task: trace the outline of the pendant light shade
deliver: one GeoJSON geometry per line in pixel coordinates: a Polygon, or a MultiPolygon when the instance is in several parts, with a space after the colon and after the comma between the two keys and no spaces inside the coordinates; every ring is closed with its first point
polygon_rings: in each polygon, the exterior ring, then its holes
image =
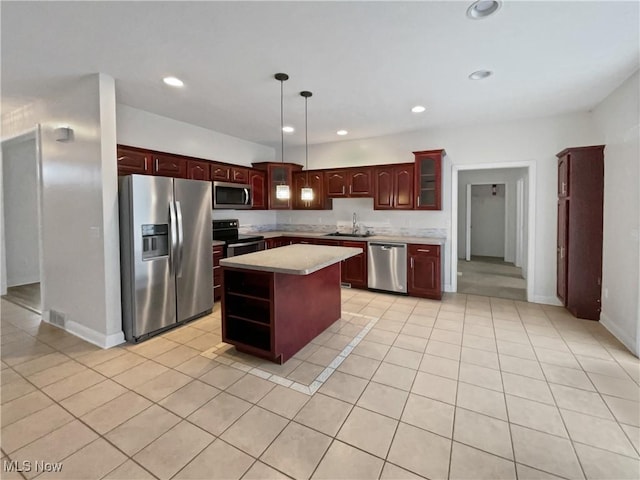
{"type": "MultiPolygon", "coordinates": [[[[283,83],[290,78],[286,73],[278,73],[273,77],[280,82],[280,90],[281,96],[280,103],[281,123],[280,127],[281,139],[281,160],[284,165],[284,133],[283,96],[283,83]]],[[[286,181],[284,171],[283,174],[282,183],[276,186],[276,198],[284,200],[290,198],[290,188],[286,181]]]]}
{"type": "MultiPolygon", "coordinates": [[[[305,170],[308,170],[308,115],[307,104],[308,98],[312,96],[312,92],[308,91],[303,91],[299,94],[305,98],[305,170]]],[[[301,200],[305,201],[309,201],[313,200],[314,196],[313,190],[308,184],[308,178],[307,176],[305,182],[305,186],[301,190],[301,200]]]]}

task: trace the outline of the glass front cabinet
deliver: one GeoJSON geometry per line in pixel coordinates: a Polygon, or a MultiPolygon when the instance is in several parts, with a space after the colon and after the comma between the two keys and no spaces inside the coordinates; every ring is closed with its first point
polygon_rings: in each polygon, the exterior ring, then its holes
{"type": "Polygon", "coordinates": [[[442,163],[445,152],[443,149],[435,150],[413,152],[415,157],[415,186],[414,190],[416,197],[414,208],[421,210],[441,210],[441,197],[442,163]]]}

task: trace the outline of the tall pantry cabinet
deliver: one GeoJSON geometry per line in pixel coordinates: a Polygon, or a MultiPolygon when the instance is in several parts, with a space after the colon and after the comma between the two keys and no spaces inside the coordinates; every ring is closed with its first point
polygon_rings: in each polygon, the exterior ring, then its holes
{"type": "Polygon", "coordinates": [[[568,148],[557,154],[558,160],[558,176],[557,287],[557,295],[567,309],[578,318],[599,320],[601,305],[602,254],[603,232],[604,146],[598,146],[568,148]]]}

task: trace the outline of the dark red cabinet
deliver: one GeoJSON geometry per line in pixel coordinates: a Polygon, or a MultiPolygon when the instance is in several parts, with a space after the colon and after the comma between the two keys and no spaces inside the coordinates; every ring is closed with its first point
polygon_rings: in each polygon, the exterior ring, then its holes
{"type": "Polygon", "coordinates": [[[558,212],[557,251],[557,294],[567,309],[576,317],[593,320],[599,320],[601,308],[602,253],[603,235],[604,156],[604,146],[598,146],[568,148],[557,154],[558,160],[558,212]]]}
{"type": "Polygon", "coordinates": [[[266,192],[266,174],[265,172],[252,169],[249,169],[248,174],[248,182],[251,186],[252,196],[252,209],[267,209],[267,200],[265,196],[266,192]]]}
{"type": "Polygon", "coordinates": [[[210,162],[193,160],[187,160],[187,178],[206,181],[210,181],[210,162]]]}
{"type": "Polygon", "coordinates": [[[367,288],[368,279],[367,276],[367,242],[347,241],[342,241],[339,246],[361,248],[363,252],[353,257],[348,258],[342,262],[341,282],[350,284],[354,288],[367,288]]]}
{"type": "Polygon", "coordinates": [[[249,180],[249,169],[245,168],[232,166],[230,170],[230,181],[236,183],[240,183],[247,184],[249,180]]]}
{"type": "Polygon", "coordinates": [[[221,283],[222,281],[222,275],[221,268],[219,262],[223,257],[224,251],[223,246],[213,246],[213,291],[214,301],[220,300],[222,293],[221,283]]]}
{"type": "Polygon", "coordinates": [[[330,170],[325,173],[326,193],[327,197],[334,198],[363,197],[369,197],[373,195],[372,180],[372,167],[355,167],[346,169],[330,170]]]}
{"type": "Polygon", "coordinates": [[[118,175],[139,174],[151,174],[151,167],[152,159],[151,152],[131,147],[126,147],[118,145],[117,148],[117,167],[118,175]]]}
{"type": "Polygon", "coordinates": [[[301,165],[289,163],[269,162],[261,162],[252,164],[256,169],[266,171],[267,177],[267,191],[266,196],[268,200],[268,209],[291,209],[293,204],[292,199],[293,194],[292,177],[293,173],[302,169],[301,165]],[[280,185],[288,185],[290,194],[289,198],[277,198],[277,187],[280,185]]]}
{"type": "Polygon", "coordinates": [[[153,175],[180,178],[187,178],[187,160],[181,157],[169,154],[152,153],[152,171],[153,175]]]}
{"type": "Polygon", "coordinates": [[[374,209],[413,209],[414,205],[413,197],[414,185],[414,164],[398,164],[396,165],[387,165],[376,167],[375,172],[375,186],[374,209]]]}
{"type": "Polygon", "coordinates": [[[322,210],[330,207],[330,203],[325,193],[325,186],[324,175],[322,171],[301,171],[292,173],[292,179],[293,187],[292,191],[293,199],[293,208],[299,210],[322,210]],[[301,200],[302,188],[309,187],[313,189],[313,200],[301,200]]]}
{"type": "Polygon", "coordinates": [[[408,244],[407,267],[407,290],[410,296],[415,296],[436,299],[440,299],[442,295],[441,288],[441,270],[440,249],[440,245],[426,245],[408,244]]]}
{"type": "Polygon", "coordinates": [[[430,210],[441,210],[441,189],[442,163],[445,152],[443,149],[435,150],[413,152],[415,157],[415,209],[430,210]]]}

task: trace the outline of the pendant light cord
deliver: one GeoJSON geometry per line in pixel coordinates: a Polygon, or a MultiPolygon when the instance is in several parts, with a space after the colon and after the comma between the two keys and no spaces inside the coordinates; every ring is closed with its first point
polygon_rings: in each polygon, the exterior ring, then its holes
{"type": "Polygon", "coordinates": [[[283,164],[284,162],[284,129],[283,131],[284,126],[283,105],[283,84],[284,80],[280,80],[281,86],[281,140],[281,160],[283,164]]]}
{"type": "MultiPolygon", "coordinates": [[[[308,172],[308,115],[307,106],[308,98],[309,97],[305,96],[305,170],[308,172]]],[[[305,186],[308,187],[308,173],[305,177],[305,186]]]]}

